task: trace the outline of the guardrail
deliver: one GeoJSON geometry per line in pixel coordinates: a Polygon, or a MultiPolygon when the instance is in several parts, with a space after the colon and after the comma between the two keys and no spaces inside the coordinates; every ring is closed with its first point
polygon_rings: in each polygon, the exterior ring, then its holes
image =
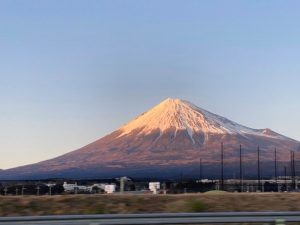
{"type": "Polygon", "coordinates": [[[238,223],[267,223],[284,225],[287,222],[300,222],[300,212],[226,212],[222,213],[164,213],[142,214],[121,214],[87,215],[76,215],[54,216],[36,216],[14,217],[0,217],[0,225],[6,224],[7,225],[18,225],[22,224],[31,225],[31,224],[38,225],[105,225],[126,225],[133,224],[137,225],[160,224],[215,224],[238,223]]]}

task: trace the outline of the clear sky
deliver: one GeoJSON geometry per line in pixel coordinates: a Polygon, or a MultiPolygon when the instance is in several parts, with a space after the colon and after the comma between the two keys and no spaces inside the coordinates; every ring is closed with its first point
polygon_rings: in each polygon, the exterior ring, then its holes
{"type": "Polygon", "coordinates": [[[76,149],[107,134],[168,97],[186,99],[201,107],[252,128],[269,128],[300,141],[300,12],[300,1],[263,1],[164,0],[135,0],[109,0],[105,1],[97,0],[68,1],[58,0],[0,0],[0,168],[8,168],[44,160],[76,149]]]}

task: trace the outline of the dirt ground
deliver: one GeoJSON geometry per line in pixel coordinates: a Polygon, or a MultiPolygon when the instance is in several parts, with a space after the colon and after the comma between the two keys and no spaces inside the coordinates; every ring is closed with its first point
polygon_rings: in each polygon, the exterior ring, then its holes
{"type": "Polygon", "coordinates": [[[293,211],[300,210],[300,193],[210,193],[205,194],[164,195],[73,195],[51,196],[20,196],[16,197],[12,196],[0,197],[0,216],[40,215],[77,214],[93,214],[116,213],[142,213],[165,212],[211,212],[234,211],[293,211]]]}

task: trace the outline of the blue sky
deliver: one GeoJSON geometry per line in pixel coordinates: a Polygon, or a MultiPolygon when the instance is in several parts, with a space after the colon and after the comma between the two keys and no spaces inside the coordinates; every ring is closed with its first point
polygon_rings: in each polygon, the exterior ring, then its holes
{"type": "Polygon", "coordinates": [[[168,97],[180,98],[188,100],[201,107],[245,125],[255,128],[270,128],[300,141],[300,122],[299,118],[300,104],[300,65],[299,61],[300,47],[300,1],[198,1],[118,0],[97,1],[87,0],[78,1],[48,0],[1,0],[0,5],[0,105],[0,168],[7,168],[44,160],[78,148],[107,134],[168,97]]]}

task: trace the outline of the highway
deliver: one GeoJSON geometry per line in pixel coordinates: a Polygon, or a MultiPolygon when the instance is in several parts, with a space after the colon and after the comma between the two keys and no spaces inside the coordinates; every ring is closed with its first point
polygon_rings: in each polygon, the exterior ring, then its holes
{"type": "Polygon", "coordinates": [[[126,225],[133,224],[137,225],[158,224],[214,224],[237,223],[274,223],[275,221],[296,222],[300,222],[300,212],[225,212],[223,213],[165,213],[143,214],[124,214],[90,215],[73,215],[51,216],[38,216],[16,217],[0,217],[0,225],[4,224],[9,225],[21,225],[19,224],[34,225],[126,225]]]}

